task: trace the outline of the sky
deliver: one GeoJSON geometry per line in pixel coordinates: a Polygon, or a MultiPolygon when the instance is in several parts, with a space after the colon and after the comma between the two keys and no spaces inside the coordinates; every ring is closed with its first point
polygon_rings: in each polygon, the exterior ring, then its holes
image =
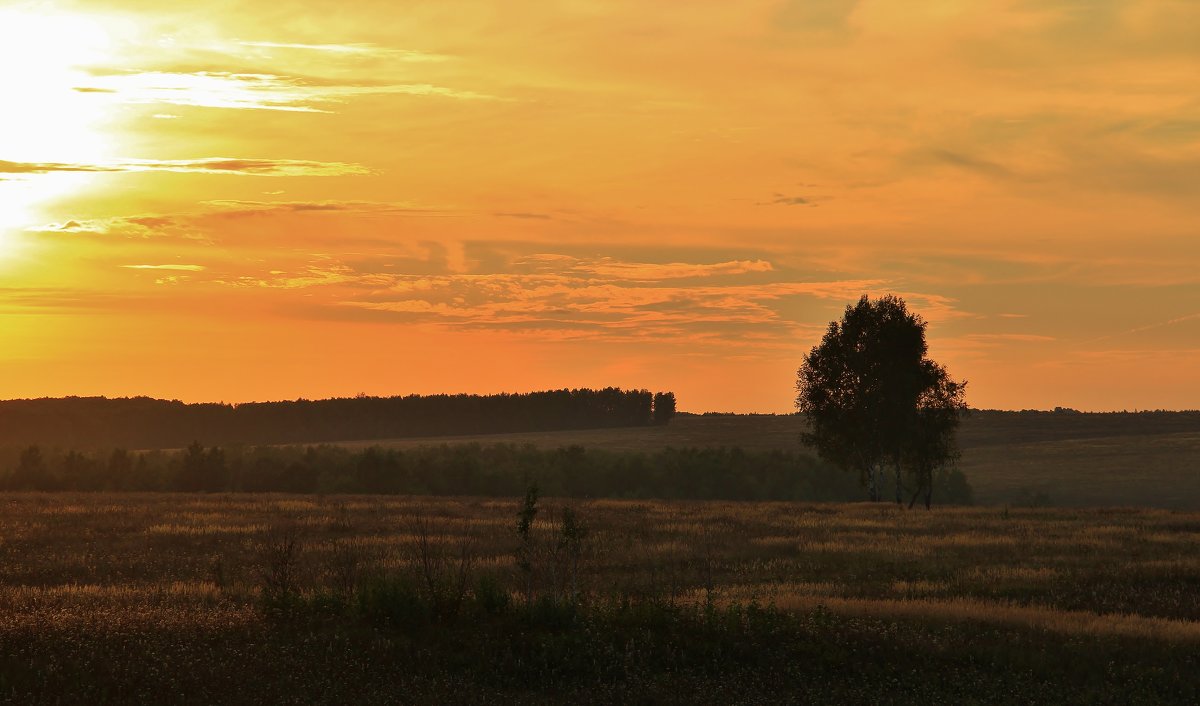
{"type": "Polygon", "coordinates": [[[177,3],[143,0],[0,3],[0,397],[138,394],[200,402],[614,386],[674,391],[684,411],[790,412],[798,366],[829,323],[862,295],[898,294],[927,321],[930,355],[968,383],[967,402],[978,408],[1189,409],[1200,407],[1200,4],[1190,0],[695,0],[691,2],[290,0],[177,3]]]}

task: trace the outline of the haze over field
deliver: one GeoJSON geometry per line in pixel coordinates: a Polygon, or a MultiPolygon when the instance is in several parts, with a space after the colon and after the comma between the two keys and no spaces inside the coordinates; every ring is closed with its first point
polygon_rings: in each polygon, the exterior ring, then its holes
{"type": "Polygon", "coordinates": [[[608,385],[676,391],[683,410],[790,412],[796,366],[830,321],[861,294],[897,293],[930,322],[931,356],[970,382],[969,403],[982,408],[1195,408],[1200,397],[1200,5],[1189,2],[998,0],[964,3],[831,0],[665,3],[339,2],[296,0],[185,5],[132,0],[6,3],[0,14],[0,366],[0,397],[95,394],[235,401],[340,395],[519,390],[608,385]]]}

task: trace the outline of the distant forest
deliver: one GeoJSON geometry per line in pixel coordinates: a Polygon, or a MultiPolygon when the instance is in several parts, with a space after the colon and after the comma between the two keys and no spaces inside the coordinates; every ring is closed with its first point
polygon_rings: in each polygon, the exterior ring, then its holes
{"type": "Polygon", "coordinates": [[[198,440],[207,444],[269,444],[304,443],[641,426],[667,423],[675,413],[674,393],[610,388],[598,389],[566,389],[518,394],[365,397],[230,404],[192,404],[141,397],[128,398],[76,397],[0,401],[0,446],[25,446],[31,444],[78,449],[118,447],[136,449],[180,448],[198,440]]]}

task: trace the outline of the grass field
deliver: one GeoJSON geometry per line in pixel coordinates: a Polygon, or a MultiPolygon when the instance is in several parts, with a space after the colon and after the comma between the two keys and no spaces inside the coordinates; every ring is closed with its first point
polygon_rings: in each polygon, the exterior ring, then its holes
{"type": "Polygon", "coordinates": [[[528,573],[517,566],[516,500],[350,496],[75,494],[0,495],[0,698],[16,702],[369,703],[487,702],[740,703],[922,701],[932,703],[1195,703],[1200,690],[1200,514],[1153,510],[947,508],[915,512],[880,505],[595,501],[574,506],[588,531],[575,556],[564,551],[559,528],[561,501],[543,500],[527,553],[528,573]],[[461,576],[461,606],[422,612],[454,591],[461,576]]]}
{"type": "MultiPolygon", "coordinates": [[[[965,420],[959,437],[963,453],[960,465],[974,489],[977,502],[990,505],[1137,506],[1200,510],[1200,413],[1103,414],[975,412],[965,420]]],[[[665,447],[722,446],[752,449],[797,449],[804,423],[801,417],[790,415],[679,415],[666,427],[648,427],[348,443],[352,446],[378,445],[404,447],[446,443],[506,441],[549,447],[578,445],[608,449],[646,451],[665,447]]]]}

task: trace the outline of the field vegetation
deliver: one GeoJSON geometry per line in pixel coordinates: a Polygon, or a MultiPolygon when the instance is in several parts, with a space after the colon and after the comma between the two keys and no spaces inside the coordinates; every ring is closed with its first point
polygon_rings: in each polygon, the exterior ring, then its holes
{"type": "Polygon", "coordinates": [[[217,494],[9,493],[0,520],[0,693],[13,702],[373,703],[444,702],[734,703],[927,701],[931,703],[1194,703],[1200,696],[1200,515],[1160,510],[962,508],[909,511],[882,504],[526,499],[527,533],[518,532],[521,499],[217,494]]]}
{"type": "MultiPolygon", "coordinates": [[[[196,489],[340,493],[371,491],[444,494],[517,495],[529,480],[538,480],[549,493],[558,495],[716,499],[853,500],[866,498],[857,478],[827,465],[799,443],[804,418],[794,415],[679,415],[669,425],[338,443],[336,447],[199,446],[205,454],[219,448],[221,458],[200,459],[200,476],[180,484],[188,450],[139,452],[39,446],[44,481],[14,477],[29,446],[0,447],[0,487],[114,490],[196,489]],[[371,462],[386,468],[406,467],[398,478],[371,480],[371,462]],[[219,467],[211,472],[203,469],[210,462],[219,467]]],[[[935,503],[1035,506],[1143,506],[1200,511],[1200,412],[1081,413],[972,411],[959,429],[962,458],[944,474],[934,493],[935,503]]]]}
{"type": "MultiPolygon", "coordinates": [[[[1200,412],[1141,412],[1109,413],[974,411],[965,416],[957,435],[962,454],[956,465],[970,484],[976,504],[1022,506],[1143,506],[1200,511],[1200,412]]],[[[408,448],[435,443],[493,443],[499,441],[549,448],[574,445],[617,451],[653,451],[665,448],[740,448],[746,451],[797,451],[815,457],[798,442],[805,427],[804,418],[796,415],[678,415],[668,426],[622,429],[603,429],[465,437],[450,439],[399,439],[373,443],[389,448],[408,448]]],[[[351,443],[353,449],[368,445],[351,443]]]]}
{"type": "MultiPolygon", "coordinates": [[[[545,450],[530,444],[472,443],[401,448],[321,446],[297,447],[206,447],[196,443],[181,451],[45,452],[35,445],[19,451],[6,473],[0,472],[0,488],[23,490],[229,491],[317,493],[359,493],[514,496],[534,482],[551,494],[577,498],[622,498],[851,501],[863,497],[859,479],[797,451],[744,451],[739,448],[665,448],[653,452],[608,450],[578,446],[545,450]]],[[[946,468],[933,475],[938,502],[970,503],[971,490],[961,472],[946,468]]]]}

